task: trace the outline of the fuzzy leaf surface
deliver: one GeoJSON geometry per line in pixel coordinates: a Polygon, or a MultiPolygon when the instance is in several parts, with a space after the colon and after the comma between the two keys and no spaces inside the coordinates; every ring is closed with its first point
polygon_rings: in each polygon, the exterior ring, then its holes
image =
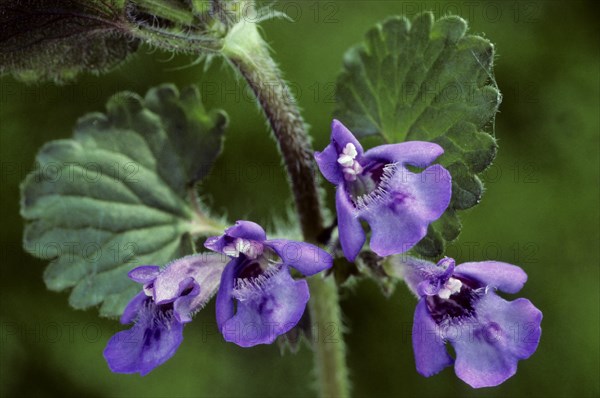
{"type": "Polygon", "coordinates": [[[24,249],[35,256],[50,261],[43,277],[49,289],[59,291],[72,288],[69,300],[73,307],[82,309],[101,304],[100,313],[107,316],[117,316],[141,286],[128,279],[127,274],[134,267],[147,264],[161,265],[193,252],[190,233],[197,230],[199,222],[189,195],[194,183],[206,175],[221,150],[227,118],[222,110],[205,111],[196,88],[188,88],[179,93],[174,86],[164,85],[150,90],[144,99],[128,91],[117,94],[107,102],[107,112],[89,114],[81,118],[76,125],[73,138],[53,141],[44,145],[37,155],[35,170],[27,176],[21,187],[21,213],[25,220],[24,249]]]}
{"type": "Polygon", "coordinates": [[[139,41],[131,36],[136,27],[128,21],[126,2],[122,0],[0,0],[0,74],[11,74],[17,79],[28,82],[50,80],[60,83],[72,80],[80,73],[84,71],[97,74],[109,71],[138,49],[139,41]]]}

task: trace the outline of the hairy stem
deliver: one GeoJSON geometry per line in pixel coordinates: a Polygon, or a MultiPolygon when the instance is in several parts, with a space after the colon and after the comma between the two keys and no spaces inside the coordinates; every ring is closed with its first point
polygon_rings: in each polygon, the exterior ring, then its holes
{"type": "MultiPolygon", "coordinates": [[[[274,133],[289,176],[304,239],[310,242],[317,242],[317,238],[324,228],[311,145],[304,122],[293,97],[276,64],[270,54],[255,25],[242,19],[232,27],[225,41],[223,53],[245,79],[253,91],[274,133]]],[[[310,279],[311,294],[310,305],[311,317],[319,331],[324,332],[335,328],[339,333],[335,342],[330,341],[329,336],[316,336],[314,341],[315,363],[319,384],[320,397],[349,397],[348,373],[345,361],[345,347],[341,331],[342,326],[337,287],[333,278],[325,278],[319,275],[310,279]]]]}
{"type": "Polygon", "coordinates": [[[320,396],[324,398],[343,397],[349,397],[349,381],[348,372],[345,360],[345,344],[343,338],[343,331],[337,286],[333,277],[323,278],[318,275],[310,279],[311,298],[309,302],[311,318],[314,325],[313,329],[315,333],[313,340],[315,355],[315,365],[320,392],[320,396]]]}
{"type": "Polygon", "coordinates": [[[323,227],[319,196],[317,188],[316,175],[311,147],[306,131],[304,122],[299,112],[292,94],[282,77],[277,66],[269,54],[266,48],[261,47],[261,51],[229,58],[248,83],[258,100],[275,136],[289,176],[303,235],[307,241],[315,242],[323,227]]]}

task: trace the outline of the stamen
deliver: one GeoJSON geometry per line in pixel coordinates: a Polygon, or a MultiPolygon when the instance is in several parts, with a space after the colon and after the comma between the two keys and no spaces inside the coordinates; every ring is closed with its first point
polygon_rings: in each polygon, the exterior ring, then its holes
{"type": "Polygon", "coordinates": [[[357,151],[355,145],[352,143],[347,143],[343,151],[343,154],[350,156],[354,160],[357,155],[357,151]]]}
{"type": "Polygon", "coordinates": [[[459,280],[451,277],[438,292],[438,296],[443,299],[449,299],[451,295],[452,295],[459,292],[460,291],[462,286],[462,282],[459,280]]]}
{"type": "Polygon", "coordinates": [[[344,168],[342,170],[346,181],[355,181],[358,174],[362,173],[363,169],[361,165],[356,161],[356,157],[358,153],[354,144],[348,142],[341,153],[336,161],[344,168]]]}
{"type": "Polygon", "coordinates": [[[223,247],[223,251],[227,256],[234,257],[239,257],[240,254],[243,254],[250,259],[255,259],[263,253],[264,248],[262,244],[258,242],[244,239],[242,238],[236,238],[232,243],[223,247]]]}
{"type": "Polygon", "coordinates": [[[339,156],[338,160],[337,160],[339,164],[345,167],[350,167],[353,165],[354,161],[354,160],[351,156],[343,154],[339,156]]]}

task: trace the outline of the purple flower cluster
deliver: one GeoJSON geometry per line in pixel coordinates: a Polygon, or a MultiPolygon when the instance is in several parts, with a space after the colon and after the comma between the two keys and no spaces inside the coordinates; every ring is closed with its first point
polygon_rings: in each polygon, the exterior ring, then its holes
{"type": "MultiPolygon", "coordinates": [[[[163,269],[156,266],[143,266],[130,271],[129,278],[143,285],[142,291],[130,301],[121,319],[122,324],[135,322],[131,329],[117,333],[108,343],[104,355],[113,372],[146,374],[172,357],[183,339],[183,326],[216,294],[216,318],[218,327],[225,340],[243,347],[273,343],[277,337],[291,330],[301,319],[310,296],[306,280],[292,277],[291,268],[307,277],[332,268],[333,260],[329,253],[311,244],[280,239],[268,239],[262,227],[250,221],[239,221],[221,235],[208,238],[204,246],[219,255],[198,254],[174,261],[163,269]]],[[[515,374],[518,361],[535,353],[541,334],[541,312],[527,299],[507,301],[496,294],[496,289],[508,293],[518,293],[528,277],[518,266],[492,261],[465,263],[455,267],[454,259],[444,258],[437,264],[403,255],[391,257],[389,261],[396,276],[401,276],[418,298],[413,327],[413,345],[418,373],[430,376],[453,364],[459,378],[476,388],[498,385],[515,374]],[[454,347],[455,357],[446,352],[446,342],[454,347]]],[[[451,176],[445,168],[433,163],[444,151],[439,145],[426,142],[409,142],[379,146],[365,152],[351,132],[338,121],[333,120],[331,144],[314,156],[326,180],[336,185],[336,204],[339,239],[344,256],[352,262],[362,249],[370,232],[370,250],[383,257],[407,252],[426,235],[428,226],[446,211],[452,196],[451,176]]]]}
{"type": "Polygon", "coordinates": [[[267,240],[265,232],[259,225],[249,221],[238,221],[235,225],[227,229],[224,235],[210,238],[205,243],[206,247],[220,254],[208,255],[207,253],[185,257],[171,263],[161,270],[159,266],[141,266],[131,271],[128,276],[136,282],[143,284],[143,290],[130,301],[121,318],[123,325],[136,321],[131,329],[119,332],[110,339],[103,353],[112,372],[146,374],[173,356],[183,339],[183,325],[191,321],[191,316],[202,308],[216,292],[217,324],[225,339],[244,347],[271,343],[280,335],[287,332],[297,324],[303,314],[310,295],[306,280],[294,280],[290,274],[290,266],[309,277],[331,267],[333,259],[328,253],[310,244],[286,240],[267,240]]]}
{"type": "MultiPolygon", "coordinates": [[[[420,299],[415,314],[413,329],[413,344],[417,369],[423,376],[430,376],[453,364],[459,378],[476,388],[498,385],[515,374],[518,360],[528,358],[536,349],[540,338],[542,313],[529,301],[521,298],[509,303],[494,293],[496,289],[509,293],[517,293],[525,283],[526,275],[519,267],[499,262],[465,263],[455,268],[454,260],[446,258],[436,264],[409,258],[397,272],[420,299]],[[450,356],[444,347],[447,341],[454,347],[456,358],[450,356]]],[[[336,187],[336,206],[340,244],[347,259],[353,262],[367,239],[361,221],[366,222],[371,230],[370,249],[381,257],[404,253],[410,249],[426,235],[428,226],[446,211],[452,196],[451,175],[442,165],[431,165],[444,151],[439,145],[426,142],[408,142],[378,146],[365,152],[353,134],[339,121],[333,120],[331,142],[323,151],[315,154],[316,161],[324,177],[336,187]],[[409,171],[408,166],[424,168],[419,174],[409,171]]]]}

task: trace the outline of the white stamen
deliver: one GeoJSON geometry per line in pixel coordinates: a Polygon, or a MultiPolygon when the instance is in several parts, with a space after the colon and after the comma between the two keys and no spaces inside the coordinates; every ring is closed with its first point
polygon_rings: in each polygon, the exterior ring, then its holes
{"type": "Polygon", "coordinates": [[[347,143],[343,151],[343,154],[348,155],[351,159],[355,159],[357,155],[357,151],[355,145],[352,143],[347,143]]]}
{"type": "Polygon", "coordinates": [[[353,176],[357,175],[356,170],[355,172],[354,168],[346,168],[342,171],[347,175],[349,176],[353,176]]]}
{"type": "Polygon", "coordinates": [[[451,295],[452,295],[459,292],[460,291],[462,286],[462,282],[459,280],[451,277],[448,280],[440,290],[438,293],[438,296],[443,299],[449,299],[451,295]]]}
{"type": "Polygon", "coordinates": [[[341,155],[340,155],[337,161],[339,164],[345,167],[350,167],[354,164],[354,160],[351,156],[343,154],[341,155]]]}
{"type": "Polygon", "coordinates": [[[357,157],[358,153],[354,144],[352,143],[347,143],[342,152],[338,157],[337,161],[343,168],[344,177],[346,181],[354,181],[357,179],[356,175],[362,173],[363,169],[362,166],[354,159],[357,157]]]}
{"type": "Polygon", "coordinates": [[[250,244],[250,242],[249,241],[242,238],[236,238],[234,242],[235,246],[235,248],[238,252],[239,253],[244,253],[247,248],[250,244]]]}
{"type": "Polygon", "coordinates": [[[239,257],[240,254],[244,254],[251,259],[255,259],[262,254],[264,249],[262,244],[258,242],[244,239],[242,238],[236,238],[231,244],[224,246],[223,251],[227,256],[234,257],[239,257]]]}
{"type": "Polygon", "coordinates": [[[354,165],[353,163],[352,168],[355,173],[355,174],[359,174],[363,172],[363,168],[358,162],[354,162],[354,165]]]}

